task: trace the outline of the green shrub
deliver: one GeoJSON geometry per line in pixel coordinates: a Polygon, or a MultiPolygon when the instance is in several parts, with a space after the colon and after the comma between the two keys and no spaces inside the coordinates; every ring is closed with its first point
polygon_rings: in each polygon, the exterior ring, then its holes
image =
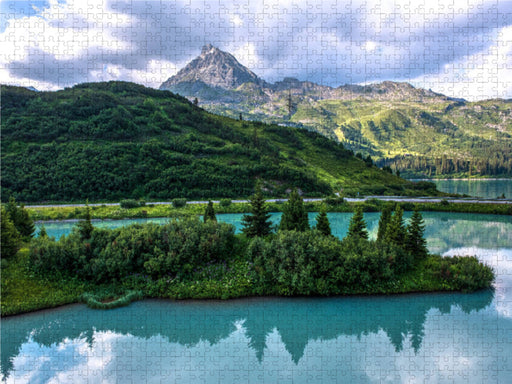
{"type": "Polygon", "coordinates": [[[489,287],[494,280],[494,274],[492,268],[479,262],[477,258],[473,256],[466,256],[442,257],[438,255],[430,255],[427,260],[426,266],[431,274],[437,278],[451,284],[453,290],[461,290],[467,292],[471,292],[480,289],[489,287]]]}
{"type": "Polygon", "coordinates": [[[132,274],[147,273],[156,278],[168,275],[188,276],[196,268],[211,262],[223,261],[234,252],[235,239],[233,226],[225,223],[210,222],[202,223],[196,218],[184,218],[179,220],[173,220],[168,225],[148,224],[136,224],[126,227],[109,230],[105,229],[94,229],[90,239],[83,239],[76,229],[68,236],[63,236],[59,242],[48,238],[38,238],[31,244],[30,253],[31,268],[38,273],[66,274],[100,282],[120,280],[132,274]]]}
{"type": "Polygon", "coordinates": [[[89,293],[85,293],[81,295],[81,301],[85,303],[89,308],[94,309],[111,309],[129,305],[131,302],[142,299],[143,295],[141,291],[128,291],[123,295],[117,298],[113,297],[110,295],[96,295],[89,293]],[[115,300],[108,300],[113,299],[115,300]]]}
{"type": "Polygon", "coordinates": [[[180,208],[185,207],[187,200],[183,198],[176,198],[172,200],[172,204],[174,208],[180,208]]]}
{"type": "Polygon", "coordinates": [[[268,243],[258,237],[252,240],[247,250],[247,259],[254,263],[253,269],[258,285],[257,290],[268,294],[291,295],[309,295],[313,294],[326,295],[338,294],[350,291],[365,290],[372,289],[372,285],[387,281],[391,278],[409,269],[412,264],[412,258],[401,249],[385,244],[379,244],[362,239],[345,239],[341,241],[333,237],[322,236],[319,232],[313,230],[305,232],[287,231],[281,231],[268,243]]]}
{"type": "Polygon", "coordinates": [[[343,204],[345,201],[343,197],[333,196],[329,197],[328,197],[323,200],[325,203],[331,206],[335,206],[343,204]]]}
{"type": "Polygon", "coordinates": [[[126,200],[121,200],[120,205],[121,208],[126,209],[130,209],[134,208],[139,207],[139,203],[136,200],[132,199],[124,199],[126,200]]]}
{"type": "Polygon", "coordinates": [[[220,202],[220,206],[225,207],[227,207],[231,205],[232,201],[229,199],[221,199],[220,202]]]}

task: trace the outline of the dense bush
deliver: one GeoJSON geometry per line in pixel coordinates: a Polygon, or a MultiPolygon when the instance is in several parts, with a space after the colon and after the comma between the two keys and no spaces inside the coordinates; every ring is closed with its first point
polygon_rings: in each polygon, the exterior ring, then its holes
{"type": "Polygon", "coordinates": [[[181,208],[186,206],[186,204],[187,200],[183,198],[176,198],[172,200],[172,203],[173,207],[177,208],[181,208]]]}
{"type": "Polygon", "coordinates": [[[231,205],[232,201],[229,199],[221,199],[219,204],[223,207],[227,207],[231,205]]]}
{"type": "Polygon", "coordinates": [[[435,277],[451,283],[454,289],[464,291],[473,291],[484,288],[489,287],[494,280],[494,275],[491,267],[481,264],[476,257],[470,257],[466,256],[462,257],[457,256],[451,257],[442,257],[438,255],[434,255],[428,258],[427,267],[435,277]]]}
{"type": "Polygon", "coordinates": [[[334,237],[323,236],[316,230],[303,232],[289,231],[281,231],[268,243],[257,237],[250,242],[247,252],[249,258],[253,263],[260,291],[282,295],[309,295],[313,294],[326,295],[340,294],[349,291],[369,288],[374,284],[385,281],[411,267],[412,258],[399,248],[373,242],[362,239],[345,239],[341,241],[334,237]]]}
{"type": "Polygon", "coordinates": [[[138,207],[142,205],[137,201],[133,199],[124,199],[126,200],[121,200],[120,205],[121,208],[126,209],[130,209],[138,207]]]}
{"type": "Polygon", "coordinates": [[[148,224],[144,225],[138,224],[111,230],[95,229],[90,239],[83,240],[77,230],[58,241],[46,238],[37,238],[31,245],[31,265],[35,271],[52,274],[63,273],[80,276],[86,279],[100,281],[118,280],[131,274],[146,273],[156,278],[166,275],[182,277],[188,275],[196,268],[210,262],[218,262],[233,254],[234,240],[234,227],[224,223],[209,222],[204,224],[197,219],[174,220],[166,225],[148,224]]]}

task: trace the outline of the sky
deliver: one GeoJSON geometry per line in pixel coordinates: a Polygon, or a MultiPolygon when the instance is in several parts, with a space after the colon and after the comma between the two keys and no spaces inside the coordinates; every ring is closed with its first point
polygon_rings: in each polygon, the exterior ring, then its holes
{"type": "Polygon", "coordinates": [[[280,0],[197,1],[193,0],[157,1],[61,0],[35,1],[1,0],[0,8],[0,83],[35,87],[40,90],[56,90],[79,83],[115,80],[131,81],[155,88],[200,54],[202,46],[209,43],[234,55],[239,61],[268,82],[275,82],[289,76],[335,87],[346,84],[367,84],[386,80],[403,81],[450,96],[474,100],[494,98],[512,98],[512,0],[383,0],[379,1],[345,0],[302,1],[280,0]]]}

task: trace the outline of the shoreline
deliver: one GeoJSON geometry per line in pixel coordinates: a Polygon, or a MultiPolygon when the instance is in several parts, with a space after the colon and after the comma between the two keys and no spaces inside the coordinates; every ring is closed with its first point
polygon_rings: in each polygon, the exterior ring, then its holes
{"type": "MultiPolygon", "coordinates": [[[[163,297],[145,297],[140,300],[133,301],[124,307],[128,307],[135,302],[154,301],[166,302],[170,304],[177,302],[186,304],[201,303],[227,303],[241,301],[274,300],[284,300],[289,299],[293,300],[300,299],[332,299],[363,298],[393,297],[402,296],[425,295],[445,295],[452,294],[469,295],[487,290],[492,291],[496,289],[492,286],[487,288],[483,288],[472,292],[464,292],[460,290],[430,290],[432,291],[413,290],[404,292],[388,293],[359,293],[327,296],[315,295],[282,296],[274,295],[256,295],[235,297],[226,299],[210,298],[187,298],[183,299],[163,297]]],[[[65,309],[66,307],[81,306],[89,310],[96,311],[107,311],[116,309],[118,308],[106,309],[95,309],[88,307],[86,303],[78,301],[76,302],[68,303],[51,307],[42,308],[29,311],[0,316],[1,319],[12,318],[19,316],[24,316],[61,310],[65,309]]]]}
{"type": "Polygon", "coordinates": [[[451,180],[466,181],[504,181],[511,180],[512,182],[512,177],[506,178],[480,178],[474,177],[476,178],[415,178],[407,179],[405,180],[412,181],[447,181],[451,180]]]}

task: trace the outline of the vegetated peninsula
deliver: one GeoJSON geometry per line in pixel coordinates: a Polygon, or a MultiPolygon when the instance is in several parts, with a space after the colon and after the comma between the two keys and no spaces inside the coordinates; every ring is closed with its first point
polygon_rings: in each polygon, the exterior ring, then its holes
{"type": "MultiPolygon", "coordinates": [[[[141,224],[115,229],[93,228],[89,209],[71,234],[57,241],[42,231],[38,237],[31,240],[28,248],[16,253],[16,224],[28,228],[26,220],[20,220],[13,224],[2,208],[2,248],[9,242],[11,254],[2,253],[2,316],[85,300],[93,308],[108,308],[128,304],[131,300],[143,297],[182,299],[223,299],[251,296],[292,296],[368,294],[389,294],[410,292],[461,291],[467,292],[490,287],[494,279],[493,270],[473,257],[442,257],[428,253],[423,235],[424,223],[420,213],[415,211],[409,224],[405,226],[400,206],[387,205],[382,212],[376,240],[369,240],[361,207],[352,216],[347,236],[341,240],[331,235],[330,223],[324,211],[318,214],[316,228],[310,228],[302,199],[295,189],[286,202],[278,229],[272,226],[260,186],[251,198],[250,213],[245,215],[243,233],[235,235],[233,225],[217,222],[213,204],[208,204],[202,221],[195,217],[175,219],[164,225],[141,224]],[[11,239],[6,239],[6,233],[12,233],[11,239]]],[[[7,210],[16,218],[29,217],[11,201],[7,210]]]]}
{"type": "Polygon", "coordinates": [[[438,193],[432,183],[411,183],[375,166],[371,157],[357,157],[339,143],[307,130],[217,116],[207,112],[185,98],[167,91],[157,90],[126,82],[108,82],[83,84],[55,92],[35,92],[22,87],[2,86],[1,174],[1,194],[4,201],[11,195],[22,202],[105,200],[117,201],[128,198],[163,199],[183,198],[198,199],[246,197],[253,192],[256,179],[261,179],[268,196],[283,196],[293,188],[299,188],[305,196],[325,196],[341,190],[348,194],[432,195],[438,193]]]}
{"type": "Polygon", "coordinates": [[[407,83],[386,81],[375,84],[361,85],[347,84],[335,88],[293,78],[286,78],[273,84],[269,84],[238,62],[234,56],[208,44],[204,46],[200,55],[163,83],[160,88],[172,91],[191,98],[197,98],[200,106],[215,113],[237,118],[241,115],[246,119],[262,121],[312,129],[342,143],[347,148],[373,158],[379,166],[390,166],[393,170],[398,169],[403,176],[425,177],[512,176],[512,100],[497,99],[473,102],[452,98],[427,90],[414,87],[407,83]]]}

